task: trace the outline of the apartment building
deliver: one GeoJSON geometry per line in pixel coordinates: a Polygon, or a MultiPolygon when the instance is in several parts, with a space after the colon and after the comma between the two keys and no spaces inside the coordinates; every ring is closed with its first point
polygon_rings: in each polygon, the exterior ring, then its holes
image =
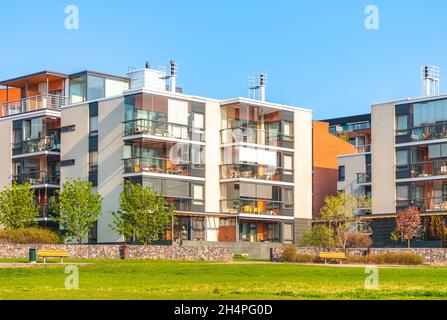
{"type": "Polygon", "coordinates": [[[124,77],[89,71],[70,75],[53,72],[43,72],[0,82],[7,94],[20,90],[20,100],[6,98],[1,105],[0,131],[6,142],[1,145],[1,159],[0,186],[10,185],[13,181],[30,183],[36,191],[36,202],[42,209],[40,221],[48,225],[53,224],[48,214],[48,200],[66,179],[82,178],[91,181],[96,191],[104,197],[103,212],[90,236],[92,242],[114,242],[123,240],[108,227],[112,221],[112,212],[119,208],[118,199],[126,180],[148,186],[160,193],[177,208],[174,238],[183,240],[237,242],[272,242],[291,243],[299,238],[303,230],[310,226],[312,218],[312,114],[310,110],[258,100],[241,98],[220,100],[184,94],[177,86],[175,64],[171,63],[170,74],[149,67],[131,71],[124,77]]]}

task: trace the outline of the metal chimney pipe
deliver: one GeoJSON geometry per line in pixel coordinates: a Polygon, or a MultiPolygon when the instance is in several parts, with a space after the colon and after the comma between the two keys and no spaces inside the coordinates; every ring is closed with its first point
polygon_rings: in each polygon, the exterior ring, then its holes
{"type": "Polygon", "coordinates": [[[260,77],[259,94],[260,101],[265,102],[266,98],[266,81],[265,74],[261,74],[260,77]]]}
{"type": "Polygon", "coordinates": [[[176,93],[176,62],[174,61],[170,61],[170,71],[171,87],[171,91],[172,93],[176,93]]]}

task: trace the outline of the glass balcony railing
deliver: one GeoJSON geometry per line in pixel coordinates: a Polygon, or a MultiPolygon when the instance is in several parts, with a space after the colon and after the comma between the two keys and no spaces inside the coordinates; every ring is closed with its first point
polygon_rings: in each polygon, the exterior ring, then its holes
{"type": "Polygon", "coordinates": [[[293,171],[280,168],[266,166],[264,165],[233,164],[228,165],[221,165],[221,179],[237,179],[241,178],[250,179],[255,179],[273,181],[282,181],[284,176],[287,176],[291,179],[286,179],[288,180],[293,179],[293,171]]]}
{"type": "Polygon", "coordinates": [[[46,109],[60,110],[62,106],[66,106],[67,101],[67,97],[56,95],[48,95],[41,95],[22,99],[1,104],[1,117],[6,117],[19,114],[46,109]]]}
{"type": "Polygon", "coordinates": [[[276,216],[281,215],[283,209],[293,209],[293,204],[285,204],[281,202],[277,201],[266,200],[258,199],[236,199],[232,200],[221,200],[221,208],[224,213],[237,214],[269,215],[276,216]]]}
{"type": "Polygon", "coordinates": [[[401,143],[406,142],[416,142],[433,140],[442,139],[447,139],[447,122],[442,124],[435,124],[412,128],[404,130],[397,130],[396,135],[399,139],[401,143]],[[402,139],[407,138],[404,140],[402,139]]]}
{"type": "Polygon", "coordinates": [[[18,143],[13,144],[13,155],[23,154],[43,152],[48,152],[46,151],[55,152],[60,152],[60,143],[58,139],[48,137],[39,139],[29,140],[18,143]]]}
{"type": "Polygon", "coordinates": [[[442,212],[447,211],[447,196],[440,197],[430,197],[417,199],[407,200],[398,200],[396,203],[397,208],[404,209],[404,208],[413,207],[417,208],[419,212],[442,212]]]}
{"type": "Polygon", "coordinates": [[[356,150],[357,155],[358,154],[369,153],[371,152],[371,145],[362,145],[358,146],[355,146],[356,150]]]}
{"type": "Polygon", "coordinates": [[[196,171],[204,171],[204,165],[197,164],[193,164],[190,162],[181,162],[173,161],[168,159],[156,158],[134,158],[130,159],[124,159],[124,174],[145,173],[153,173],[173,175],[187,176],[191,176],[196,171]]]}
{"type": "Polygon", "coordinates": [[[337,134],[356,131],[370,130],[371,128],[371,122],[363,122],[362,123],[339,125],[329,127],[330,133],[337,134]]]}
{"type": "Polygon", "coordinates": [[[191,140],[195,141],[204,142],[205,140],[204,130],[185,125],[152,120],[139,119],[124,122],[123,127],[123,133],[124,137],[139,135],[145,135],[176,139],[187,140],[191,140]]]}
{"type": "Polygon", "coordinates": [[[414,163],[410,165],[411,175],[412,178],[422,177],[443,176],[447,176],[447,160],[436,160],[438,161],[433,161],[414,163]]]}
{"type": "Polygon", "coordinates": [[[357,182],[358,184],[362,184],[371,183],[372,180],[371,175],[370,173],[358,173],[357,176],[357,182]]]}
{"type": "Polygon", "coordinates": [[[259,129],[251,128],[244,128],[241,127],[237,128],[233,128],[225,129],[221,130],[221,140],[222,144],[241,143],[246,143],[264,145],[280,147],[290,148],[294,148],[294,137],[285,135],[281,133],[274,131],[268,131],[259,129]]]}
{"type": "Polygon", "coordinates": [[[27,183],[31,185],[31,186],[40,185],[59,185],[60,183],[60,172],[48,172],[42,171],[44,172],[31,172],[13,176],[13,181],[14,181],[18,184],[23,184],[27,183]]]}

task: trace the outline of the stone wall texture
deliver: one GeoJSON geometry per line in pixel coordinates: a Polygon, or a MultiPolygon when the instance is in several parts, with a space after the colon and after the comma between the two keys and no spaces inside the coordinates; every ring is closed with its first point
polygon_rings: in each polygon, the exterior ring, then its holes
{"type": "MultiPolygon", "coordinates": [[[[410,253],[419,255],[424,257],[425,261],[425,264],[432,265],[447,265],[447,248],[413,248],[409,249],[405,248],[399,248],[395,249],[389,248],[372,248],[369,250],[369,255],[376,255],[386,253],[410,253]]],[[[301,248],[297,248],[298,253],[314,255],[315,256],[319,255],[319,253],[323,251],[340,252],[346,252],[347,256],[351,255],[364,256],[368,253],[368,249],[348,249],[344,250],[339,248],[335,249],[302,248],[301,248]]],[[[273,248],[271,256],[273,261],[277,261],[281,259],[283,248],[273,248]]]]}
{"type": "Polygon", "coordinates": [[[23,259],[28,257],[30,249],[43,250],[68,250],[69,258],[76,259],[121,259],[125,257],[129,259],[169,260],[181,260],[194,261],[198,260],[213,261],[232,261],[233,254],[230,249],[219,247],[194,247],[172,246],[151,246],[129,245],[124,246],[122,245],[33,245],[8,244],[0,244],[0,259],[23,259]]]}

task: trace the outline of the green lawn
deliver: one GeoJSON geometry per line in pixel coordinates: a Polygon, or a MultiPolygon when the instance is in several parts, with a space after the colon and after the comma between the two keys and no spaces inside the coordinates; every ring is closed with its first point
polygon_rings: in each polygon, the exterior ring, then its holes
{"type": "Polygon", "coordinates": [[[364,290],[365,272],[363,268],[341,267],[304,266],[288,264],[262,265],[258,264],[218,264],[202,262],[136,261],[81,261],[93,263],[79,268],[80,290],[69,291],[64,288],[65,279],[64,266],[57,266],[15,269],[0,269],[0,299],[447,299],[447,268],[418,267],[412,268],[396,268],[380,269],[380,290],[372,291],[364,290]]]}

